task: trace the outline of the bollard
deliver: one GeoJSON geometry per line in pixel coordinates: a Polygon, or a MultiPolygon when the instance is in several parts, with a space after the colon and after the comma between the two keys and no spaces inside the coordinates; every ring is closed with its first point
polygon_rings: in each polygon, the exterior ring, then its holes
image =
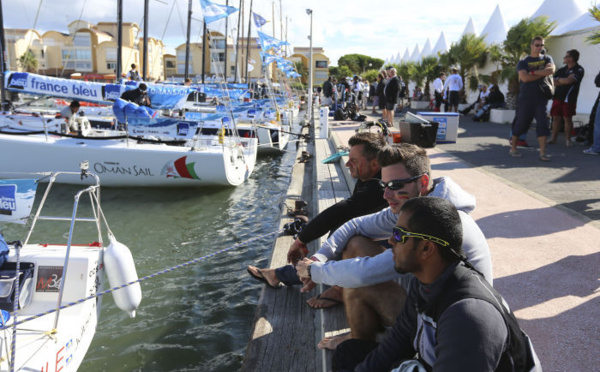
{"type": "Polygon", "coordinates": [[[325,139],[329,137],[328,129],[329,111],[329,107],[327,106],[322,106],[320,110],[320,138],[325,138],[325,139]]]}

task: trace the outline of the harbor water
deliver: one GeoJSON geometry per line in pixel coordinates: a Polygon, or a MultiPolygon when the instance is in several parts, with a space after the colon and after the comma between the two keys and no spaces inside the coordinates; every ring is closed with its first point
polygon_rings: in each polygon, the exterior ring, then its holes
{"type": "MultiPolygon", "coordinates": [[[[247,276],[246,265],[265,266],[268,262],[277,227],[280,204],[288,187],[292,167],[295,161],[295,142],[288,144],[289,151],[279,155],[259,157],[256,169],[248,181],[236,188],[171,189],[102,189],[101,197],[103,210],[116,239],[129,247],[135,260],[139,277],[143,277],[218,251],[257,236],[265,236],[253,242],[142,282],[143,299],[134,319],[116,307],[111,295],[104,296],[102,311],[94,340],[79,370],[88,372],[103,371],[234,371],[240,369],[252,327],[261,284],[247,276]]],[[[46,215],[72,215],[73,194],[79,189],[75,186],[55,185],[56,192],[48,204],[46,215]]],[[[41,226],[30,242],[54,242],[65,237],[68,232],[68,224],[58,225],[50,223],[51,228],[41,226]]],[[[25,239],[25,228],[11,226],[3,228],[7,240],[25,239]]],[[[45,186],[41,185],[37,196],[38,202],[45,186]]]]}

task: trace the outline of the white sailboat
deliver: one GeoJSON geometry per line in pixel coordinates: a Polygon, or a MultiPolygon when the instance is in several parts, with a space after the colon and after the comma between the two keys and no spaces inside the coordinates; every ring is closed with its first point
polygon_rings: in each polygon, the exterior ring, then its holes
{"type": "MultiPolygon", "coordinates": [[[[31,227],[23,244],[15,242],[9,243],[10,251],[7,261],[0,267],[0,306],[2,314],[2,323],[0,327],[0,371],[77,371],[94,337],[101,309],[104,287],[106,270],[111,287],[118,287],[135,282],[112,293],[118,306],[133,316],[142,296],[131,253],[126,247],[116,241],[106,222],[100,203],[99,178],[83,170],[74,175],[93,179],[95,184],[76,193],[72,216],[65,217],[42,215],[44,205],[56,179],[71,174],[63,172],[52,174],[47,188],[36,213],[31,222],[31,227]],[[29,242],[37,223],[44,220],[71,223],[66,242],[29,242]],[[92,239],[78,245],[73,241],[76,221],[78,226],[89,221],[97,227],[91,235],[77,231],[78,239],[92,239]],[[84,205],[78,205],[89,196],[90,206],[84,213],[90,217],[82,217],[84,205]],[[102,236],[108,236],[110,244],[105,246],[102,236]]],[[[35,180],[21,180],[0,181],[0,194],[3,200],[1,207],[0,221],[6,221],[13,217],[19,218],[22,208],[28,209],[20,220],[27,219],[35,196],[35,180]]]]}

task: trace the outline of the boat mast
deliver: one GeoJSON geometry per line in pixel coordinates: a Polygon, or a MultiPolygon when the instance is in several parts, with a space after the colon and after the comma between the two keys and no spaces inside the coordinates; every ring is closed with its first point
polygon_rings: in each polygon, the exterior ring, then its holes
{"type": "Polygon", "coordinates": [[[243,2],[244,1],[240,0],[240,5],[239,7],[240,11],[238,15],[238,23],[237,28],[235,54],[236,52],[235,61],[235,82],[238,83],[238,76],[239,54],[239,49],[240,29],[241,25],[240,27],[241,20],[243,16],[243,2]]]}
{"type": "Polygon", "coordinates": [[[203,18],[203,31],[202,52],[202,84],[206,83],[205,82],[205,55],[207,39],[207,30],[205,18],[203,18]]]}
{"type": "Polygon", "coordinates": [[[143,76],[143,80],[146,81],[147,79],[147,61],[148,39],[148,16],[149,0],[145,0],[144,5],[144,24],[143,29],[144,27],[143,38],[143,64],[142,62],[143,70],[142,68],[143,76]]]}
{"type": "Polygon", "coordinates": [[[0,68],[1,76],[2,82],[1,80],[0,94],[1,102],[0,102],[2,110],[5,110],[4,103],[6,99],[6,95],[4,83],[4,75],[6,70],[5,49],[5,40],[3,20],[2,4],[2,0],[0,0],[0,68]]]}
{"type": "Polygon", "coordinates": [[[117,84],[119,82],[120,82],[122,70],[122,46],[123,32],[122,28],[123,8],[123,0],[118,0],[117,3],[117,62],[115,74],[117,84]]]}
{"type": "MultiPolygon", "coordinates": [[[[228,21],[229,17],[225,17],[225,41],[224,45],[225,49],[224,56],[224,66],[223,79],[225,84],[227,84],[227,54],[228,48],[227,48],[228,28],[228,21]]],[[[229,4],[229,0],[226,0],[226,5],[228,8],[229,4]]]]}
{"type": "Polygon", "coordinates": [[[185,74],[184,78],[188,80],[189,74],[189,67],[190,45],[190,37],[191,27],[192,5],[192,0],[189,0],[188,5],[188,15],[187,24],[186,45],[185,66],[185,74]]]}
{"type": "Polygon", "coordinates": [[[253,0],[250,0],[250,4],[248,26],[248,31],[246,43],[246,62],[245,60],[246,70],[245,81],[249,88],[250,88],[250,83],[248,79],[249,77],[249,73],[250,49],[251,25],[252,17],[252,8],[253,0]]]}

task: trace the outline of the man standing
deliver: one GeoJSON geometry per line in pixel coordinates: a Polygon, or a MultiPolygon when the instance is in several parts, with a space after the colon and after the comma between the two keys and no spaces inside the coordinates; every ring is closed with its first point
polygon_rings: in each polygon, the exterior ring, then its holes
{"type": "Polygon", "coordinates": [[[452,68],[452,74],[449,76],[444,85],[444,90],[449,89],[449,96],[447,97],[449,105],[450,111],[456,112],[458,111],[458,107],[460,96],[460,91],[463,87],[463,82],[462,78],[458,73],[457,68],[452,68]]]}
{"type": "Polygon", "coordinates": [[[444,81],[446,76],[444,72],[443,72],[441,73],[440,73],[439,77],[434,80],[433,85],[434,90],[435,106],[434,112],[440,112],[440,108],[443,100],[443,95],[444,81]]]}
{"type": "MultiPolygon", "coordinates": [[[[337,203],[323,211],[304,227],[290,247],[288,253],[288,262],[293,263],[306,256],[308,252],[306,245],[327,233],[331,233],[352,218],[376,212],[384,208],[387,204],[383,198],[383,191],[380,187],[381,171],[376,158],[377,154],[385,145],[384,139],[377,133],[360,132],[351,137],[348,143],[350,147],[349,161],[345,164],[349,169],[351,176],[357,180],[352,196],[347,199],[337,203]]],[[[288,286],[302,284],[297,275],[295,269],[291,264],[275,269],[259,269],[253,266],[248,266],[248,272],[252,277],[265,283],[272,288],[278,288],[281,282],[288,286]]],[[[330,307],[340,303],[342,299],[340,289],[330,288],[321,295],[308,300],[308,306],[316,308],[330,307]]]]}
{"type": "Polygon", "coordinates": [[[392,231],[389,241],[393,246],[393,266],[399,274],[414,274],[406,303],[392,328],[380,345],[368,340],[350,340],[343,343],[337,348],[333,358],[333,371],[352,371],[386,372],[399,366],[400,371],[426,370],[431,371],[541,371],[541,367],[527,336],[521,329],[516,318],[502,297],[467,260],[462,249],[463,230],[459,213],[451,202],[441,198],[431,197],[418,197],[405,202],[400,211],[398,220],[392,231]],[[364,361],[359,362],[373,348],[364,361]]]}
{"type": "Polygon", "coordinates": [[[386,120],[389,126],[393,126],[394,111],[398,101],[401,85],[400,79],[396,76],[397,72],[395,68],[389,68],[388,73],[389,77],[386,85],[384,89],[384,93],[386,100],[386,110],[385,112],[387,117],[384,117],[384,120],[386,120]]]}
{"type": "Polygon", "coordinates": [[[577,50],[573,49],[566,52],[564,59],[565,65],[556,71],[554,78],[555,91],[553,103],[551,109],[551,116],[553,117],[552,132],[552,136],[548,143],[556,143],[562,122],[564,120],[565,143],[567,147],[572,146],[571,137],[571,132],[573,128],[573,123],[572,118],[576,112],[576,106],[579,92],[580,84],[584,76],[584,68],[578,64],[579,54],[577,50]]]}
{"type": "Polygon", "coordinates": [[[328,80],[323,83],[323,87],[322,92],[324,97],[322,101],[322,104],[328,106],[332,104],[333,90],[333,84],[332,79],[334,79],[330,76],[329,76],[328,80]]]}
{"type": "Polygon", "coordinates": [[[513,157],[521,157],[522,155],[517,149],[517,143],[520,136],[528,131],[534,117],[536,121],[536,134],[540,149],[539,160],[546,162],[551,160],[546,154],[546,145],[547,137],[550,133],[548,126],[548,121],[546,115],[546,108],[548,99],[541,90],[539,80],[554,73],[555,68],[552,57],[543,54],[544,40],[541,36],[537,36],[531,42],[530,47],[531,51],[529,55],[518,62],[517,67],[518,76],[521,83],[517,104],[516,116],[512,130],[511,148],[508,154],[513,157]]]}
{"type": "Polygon", "coordinates": [[[141,81],[141,78],[138,71],[137,72],[137,68],[136,64],[131,64],[131,70],[127,73],[126,78],[133,81],[141,81]]]}

